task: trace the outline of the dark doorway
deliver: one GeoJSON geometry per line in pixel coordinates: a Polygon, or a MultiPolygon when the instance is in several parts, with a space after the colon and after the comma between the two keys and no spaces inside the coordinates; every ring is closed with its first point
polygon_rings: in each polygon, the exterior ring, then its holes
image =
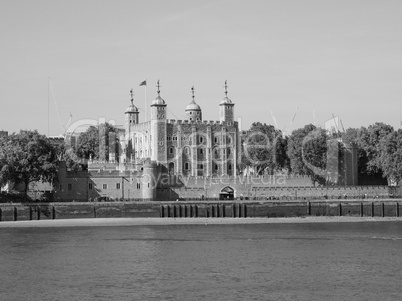
{"type": "Polygon", "coordinates": [[[169,174],[172,175],[174,174],[174,164],[172,161],[170,164],[169,162],[168,171],[169,169],[169,174]]]}
{"type": "Polygon", "coordinates": [[[225,186],[221,191],[219,195],[219,199],[222,200],[234,200],[234,189],[229,186],[225,186]]]}

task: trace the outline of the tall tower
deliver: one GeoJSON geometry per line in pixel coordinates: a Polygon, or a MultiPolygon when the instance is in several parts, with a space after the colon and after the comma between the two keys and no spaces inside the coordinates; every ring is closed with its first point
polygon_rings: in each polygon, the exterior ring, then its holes
{"type": "Polygon", "coordinates": [[[126,145],[125,158],[129,163],[132,159],[133,153],[134,152],[133,148],[132,133],[131,126],[139,123],[139,113],[138,109],[133,103],[133,91],[131,88],[130,92],[131,100],[131,105],[126,109],[125,114],[125,135],[126,145]]]}
{"type": "Polygon", "coordinates": [[[157,162],[166,164],[167,159],[166,142],[166,132],[167,128],[166,121],[166,105],[164,100],[160,96],[160,84],[158,79],[157,86],[157,91],[158,95],[151,105],[151,147],[152,145],[151,154],[151,159],[157,162]]]}
{"type": "Polygon", "coordinates": [[[234,104],[227,96],[228,92],[227,87],[228,89],[227,82],[226,80],[225,82],[225,87],[224,85],[225,91],[225,96],[221,102],[220,103],[220,121],[231,122],[235,121],[234,120],[234,104]]]}
{"type": "Polygon", "coordinates": [[[130,91],[131,101],[131,105],[129,106],[128,107],[125,112],[125,124],[126,134],[130,132],[130,126],[134,124],[138,124],[139,122],[139,113],[138,109],[133,103],[133,98],[134,94],[132,88],[130,91]]]}
{"type": "Polygon", "coordinates": [[[191,88],[192,94],[192,100],[189,105],[185,108],[186,115],[188,120],[191,121],[201,121],[202,119],[202,112],[200,107],[195,101],[195,91],[194,87],[191,88]]]}

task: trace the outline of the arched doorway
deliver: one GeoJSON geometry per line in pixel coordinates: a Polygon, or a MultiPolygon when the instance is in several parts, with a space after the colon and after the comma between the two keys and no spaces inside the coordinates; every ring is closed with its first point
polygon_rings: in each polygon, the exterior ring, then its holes
{"type": "Polygon", "coordinates": [[[225,186],[221,191],[219,195],[219,199],[222,200],[234,200],[234,189],[232,187],[228,186],[225,186]]]}

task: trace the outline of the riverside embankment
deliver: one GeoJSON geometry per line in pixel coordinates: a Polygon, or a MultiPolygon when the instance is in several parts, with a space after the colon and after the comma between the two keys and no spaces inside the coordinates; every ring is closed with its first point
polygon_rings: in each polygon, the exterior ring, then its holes
{"type": "Polygon", "coordinates": [[[58,219],[103,218],[222,218],[260,218],[325,216],[332,217],[400,217],[402,204],[402,199],[367,199],[365,200],[325,200],[303,201],[210,201],[198,202],[185,201],[163,202],[96,202],[44,203],[12,204],[0,204],[0,222],[11,221],[43,220],[58,219]]]}

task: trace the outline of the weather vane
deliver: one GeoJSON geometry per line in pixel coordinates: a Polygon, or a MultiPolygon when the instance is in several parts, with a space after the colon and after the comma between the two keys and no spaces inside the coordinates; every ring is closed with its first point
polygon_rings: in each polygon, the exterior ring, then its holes
{"type": "Polygon", "coordinates": [[[133,99],[134,95],[133,90],[132,88],[130,91],[131,101],[132,105],[133,103],[133,99]]]}
{"type": "Polygon", "coordinates": [[[158,78],[157,85],[158,86],[156,86],[158,90],[157,91],[159,97],[160,95],[160,89],[161,85],[160,87],[160,82],[158,78]]]}
{"type": "Polygon", "coordinates": [[[228,92],[227,88],[228,88],[227,84],[227,80],[225,80],[225,87],[224,85],[225,91],[225,96],[227,97],[228,92]]]}
{"type": "Polygon", "coordinates": [[[193,101],[194,101],[195,95],[195,91],[194,86],[191,88],[193,101]]]}

